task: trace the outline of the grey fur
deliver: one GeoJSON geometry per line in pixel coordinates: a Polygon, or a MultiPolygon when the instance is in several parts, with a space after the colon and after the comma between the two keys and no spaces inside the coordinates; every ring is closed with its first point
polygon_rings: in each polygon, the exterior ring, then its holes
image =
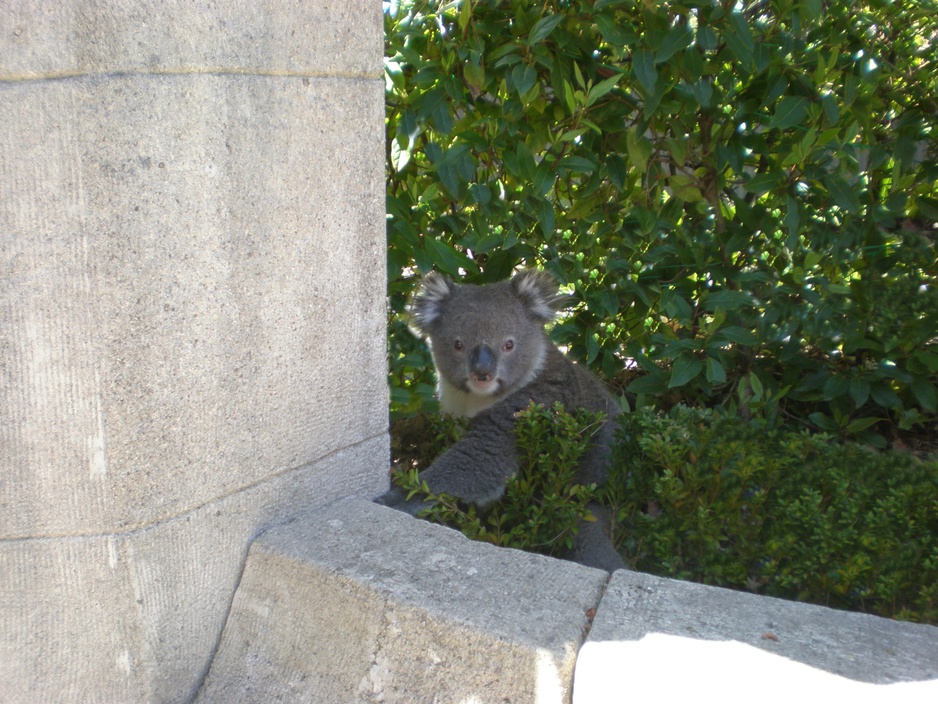
{"type": "MultiPolygon", "coordinates": [[[[565,357],[548,337],[543,325],[552,320],[563,301],[555,281],[547,273],[530,270],[518,273],[512,279],[484,286],[458,285],[437,273],[427,275],[411,303],[411,322],[417,333],[428,338],[439,379],[440,404],[444,412],[468,416],[473,420],[463,437],[420,475],[434,494],[446,493],[482,507],[502,497],[507,479],[519,471],[513,430],[515,413],[527,407],[531,401],[551,407],[558,400],[567,409],[581,408],[606,413],[607,421],[597,434],[578,471],[578,482],[600,484],[605,480],[607,459],[615,428],[608,421],[619,413],[619,405],[597,378],[565,357]]],[[[624,566],[603,530],[606,520],[584,526],[573,560],[609,570],[624,566]]],[[[395,486],[376,501],[414,514],[426,506],[419,500],[407,501],[403,491],[395,486]]],[[[606,514],[597,506],[593,512],[603,518],[606,514]]]]}

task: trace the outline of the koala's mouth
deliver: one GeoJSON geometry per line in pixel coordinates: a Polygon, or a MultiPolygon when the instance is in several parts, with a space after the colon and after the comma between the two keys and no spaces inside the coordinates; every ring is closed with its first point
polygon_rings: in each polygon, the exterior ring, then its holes
{"type": "Polygon", "coordinates": [[[482,395],[493,395],[497,393],[501,385],[500,380],[496,378],[480,379],[470,375],[466,383],[466,389],[471,393],[482,395]]]}

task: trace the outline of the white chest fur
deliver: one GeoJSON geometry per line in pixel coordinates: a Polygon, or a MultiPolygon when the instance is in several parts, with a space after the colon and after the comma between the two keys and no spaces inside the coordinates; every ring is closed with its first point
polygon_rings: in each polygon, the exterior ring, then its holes
{"type": "Polygon", "coordinates": [[[466,417],[471,418],[499,402],[504,397],[500,395],[483,395],[466,392],[449,383],[445,379],[441,379],[439,384],[438,393],[441,411],[458,417],[466,417]]]}

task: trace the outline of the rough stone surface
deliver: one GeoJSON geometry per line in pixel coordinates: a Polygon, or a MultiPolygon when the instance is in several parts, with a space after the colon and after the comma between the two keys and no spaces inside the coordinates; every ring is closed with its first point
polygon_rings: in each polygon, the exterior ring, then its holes
{"type": "Polygon", "coordinates": [[[343,495],[372,495],[386,485],[387,454],[385,352],[384,152],[381,6],[367,1],[173,3],[118,0],[56,3],[14,0],[0,11],[0,613],[0,701],[166,702],[190,700],[208,668],[251,539],[265,528],[343,495]]]}
{"type": "Polygon", "coordinates": [[[361,500],[338,501],[292,523],[268,531],[253,544],[215,661],[197,702],[478,702],[568,702],[575,656],[609,575],[580,565],[469,541],[458,533],[361,500]]]}
{"type": "Polygon", "coordinates": [[[575,667],[574,704],[622,701],[650,696],[667,701],[707,698],[708,693],[727,701],[746,700],[779,702],[806,701],[938,701],[938,628],[749,594],[619,570],[610,582],[575,667]]]}

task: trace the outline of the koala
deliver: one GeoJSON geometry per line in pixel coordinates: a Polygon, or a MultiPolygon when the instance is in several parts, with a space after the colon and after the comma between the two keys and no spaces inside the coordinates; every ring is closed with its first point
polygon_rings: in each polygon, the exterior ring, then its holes
{"type": "MultiPolygon", "coordinates": [[[[503,496],[507,480],[518,472],[519,466],[514,432],[515,414],[533,402],[550,406],[559,401],[567,409],[581,408],[605,413],[606,419],[577,470],[580,484],[602,484],[615,427],[609,421],[620,412],[619,405],[596,377],[564,356],[548,337],[544,325],[553,320],[563,300],[552,277],[542,271],[526,270],[505,281],[481,286],[460,284],[434,272],[425,277],[410,305],[411,323],[417,334],[427,337],[438,377],[438,397],[443,412],[471,419],[466,434],[420,474],[434,494],[446,493],[482,508],[503,496]]],[[[589,506],[598,522],[582,524],[572,560],[611,571],[625,566],[605,532],[609,520],[600,506],[589,506]]],[[[427,503],[415,498],[408,501],[400,487],[394,487],[375,501],[416,515],[427,503]]]]}

